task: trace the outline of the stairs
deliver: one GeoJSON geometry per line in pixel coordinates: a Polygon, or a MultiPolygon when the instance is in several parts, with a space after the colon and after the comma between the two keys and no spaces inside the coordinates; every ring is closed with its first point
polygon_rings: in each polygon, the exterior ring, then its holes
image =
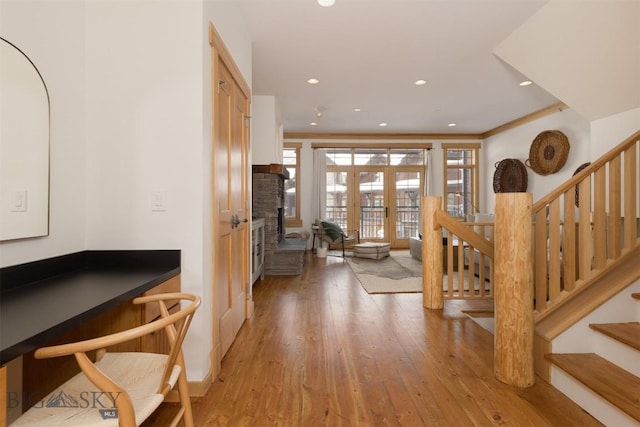
{"type": "MultiPolygon", "coordinates": [[[[599,405],[593,402],[593,397],[577,397],[582,400],[581,406],[606,425],[615,426],[640,426],[640,321],[631,322],[597,323],[589,323],[588,327],[595,336],[591,340],[597,343],[603,337],[616,342],[611,345],[613,349],[608,346],[595,344],[596,352],[546,354],[545,358],[560,369],[574,380],[584,385],[588,390],[606,401],[616,409],[608,410],[614,415],[606,415],[606,410],[602,416],[591,411],[599,405]],[[626,352],[628,356],[615,360],[620,354],[626,352]],[[619,409],[624,415],[615,414],[619,409]]],[[[635,292],[630,295],[634,300],[640,300],[640,293],[635,292]]],[[[570,381],[559,380],[561,390],[563,385],[570,381]]],[[[577,391],[578,395],[585,394],[577,391]]],[[[624,297],[629,298],[627,293],[624,297]]]]}
{"type": "Polygon", "coordinates": [[[640,394],[640,378],[619,367],[594,353],[579,353],[575,354],[551,354],[545,355],[549,360],[581,382],[615,406],[636,420],[640,422],[640,408],[639,404],[640,394]]]}
{"type": "Polygon", "coordinates": [[[640,350],[640,322],[627,322],[623,323],[592,324],[591,323],[590,328],[604,334],[629,346],[637,350],[640,350]]]}
{"type": "Polygon", "coordinates": [[[605,425],[619,427],[640,426],[640,290],[640,210],[639,206],[640,170],[640,130],[532,205],[534,221],[533,257],[535,297],[534,302],[535,333],[534,346],[536,372],[605,425]]]}

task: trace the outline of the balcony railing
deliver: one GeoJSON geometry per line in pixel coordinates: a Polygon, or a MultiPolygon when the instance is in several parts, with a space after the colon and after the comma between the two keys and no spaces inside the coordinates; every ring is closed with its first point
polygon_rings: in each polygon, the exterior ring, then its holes
{"type": "MultiPolygon", "coordinates": [[[[387,208],[383,206],[378,206],[368,207],[360,207],[359,219],[360,218],[359,229],[360,239],[382,239],[385,237],[384,232],[385,218],[387,214],[387,208]]],[[[407,238],[418,235],[419,229],[420,210],[419,206],[410,206],[396,206],[396,238],[407,238]]],[[[326,218],[341,226],[344,230],[348,230],[347,213],[347,207],[343,206],[326,206],[326,218]]]]}

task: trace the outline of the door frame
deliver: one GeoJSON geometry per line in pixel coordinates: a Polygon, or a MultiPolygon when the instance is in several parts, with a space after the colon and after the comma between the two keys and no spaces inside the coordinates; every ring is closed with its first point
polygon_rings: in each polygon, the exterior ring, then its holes
{"type": "MultiPolygon", "coordinates": [[[[218,296],[215,269],[215,262],[220,252],[218,245],[218,238],[220,231],[220,221],[218,205],[218,196],[216,188],[215,175],[217,136],[217,131],[219,127],[218,114],[219,109],[217,93],[217,83],[220,70],[219,64],[223,63],[231,74],[249,104],[251,100],[251,90],[221,37],[211,21],[208,26],[209,43],[211,55],[210,60],[210,101],[212,106],[211,117],[211,163],[211,180],[208,188],[211,193],[211,258],[207,261],[211,270],[212,297],[210,302],[212,331],[212,346],[210,354],[210,371],[207,377],[211,380],[219,374],[223,355],[221,349],[219,323],[220,314],[217,307],[218,296]]],[[[247,187],[243,192],[247,199],[245,206],[250,206],[251,192],[249,167],[247,166],[245,173],[247,187]]],[[[249,128],[244,125],[243,130],[247,145],[244,162],[249,165],[249,128]]],[[[243,260],[246,256],[245,266],[249,265],[250,247],[248,239],[244,239],[243,260]]],[[[245,302],[245,318],[252,313],[248,312],[253,306],[252,296],[251,292],[247,292],[247,298],[252,299],[245,302]]],[[[244,275],[247,279],[250,275],[248,269],[244,275]]],[[[249,207],[246,212],[250,212],[249,207]]]]}

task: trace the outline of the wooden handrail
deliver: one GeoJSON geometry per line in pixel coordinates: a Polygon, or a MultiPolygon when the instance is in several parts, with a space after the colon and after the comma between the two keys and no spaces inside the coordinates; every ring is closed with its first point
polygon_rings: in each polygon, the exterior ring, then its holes
{"type": "Polygon", "coordinates": [[[606,153],[569,179],[560,186],[536,202],[532,207],[532,211],[536,212],[542,209],[553,200],[557,198],[568,190],[573,188],[587,176],[601,168],[617,156],[626,149],[635,144],[640,138],[640,130],[639,130],[628,138],[606,153]]]}
{"type": "Polygon", "coordinates": [[[534,234],[535,309],[537,322],[542,321],[549,313],[558,309],[560,305],[565,304],[581,292],[582,288],[596,282],[595,277],[605,272],[605,267],[618,259],[640,242],[638,234],[640,217],[638,210],[638,173],[637,157],[640,150],[640,130],[632,135],[535,203],[532,207],[534,234]]]}
{"type": "Polygon", "coordinates": [[[484,230],[488,227],[493,228],[493,222],[463,222],[450,216],[441,209],[441,198],[428,196],[423,199],[422,214],[423,233],[422,240],[423,257],[423,305],[427,308],[442,308],[443,299],[493,299],[493,287],[492,283],[494,250],[492,231],[488,237],[484,230]],[[442,229],[447,229],[447,237],[443,239],[442,229]]]}
{"type": "Polygon", "coordinates": [[[474,231],[468,226],[450,216],[440,209],[436,214],[436,224],[450,231],[461,238],[480,251],[491,258],[494,256],[494,247],[493,243],[487,240],[474,231]]]}

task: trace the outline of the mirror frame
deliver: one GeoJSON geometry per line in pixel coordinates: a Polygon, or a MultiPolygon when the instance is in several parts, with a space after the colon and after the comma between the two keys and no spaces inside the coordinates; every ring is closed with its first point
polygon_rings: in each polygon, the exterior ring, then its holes
{"type": "MultiPolygon", "coordinates": [[[[36,212],[28,212],[29,200],[27,190],[9,190],[3,187],[0,197],[6,200],[0,200],[0,206],[2,210],[0,217],[0,241],[6,241],[38,237],[48,236],[50,231],[50,203],[51,167],[50,163],[51,155],[51,106],[49,90],[43,77],[38,68],[25,52],[4,37],[0,37],[0,42],[16,50],[33,68],[43,86],[46,97],[46,140],[42,137],[42,145],[44,150],[41,154],[40,166],[46,163],[47,171],[40,179],[44,182],[37,186],[42,190],[38,199],[41,206],[36,212]],[[11,199],[24,196],[24,212],[31,214],[16,221],[6,222],[4,218],[6,214],[17,211],[17,209],[8,210],[11,203],[18,204],[17,200],[12,202],[11,199]],[[20,231],[10,230],[17,224],[20,231]],[[23,196],[17,194],[24,191],[23,196]]],[[[21,165],[26,165],[29,160],[24,160],[21,165]]]]}

